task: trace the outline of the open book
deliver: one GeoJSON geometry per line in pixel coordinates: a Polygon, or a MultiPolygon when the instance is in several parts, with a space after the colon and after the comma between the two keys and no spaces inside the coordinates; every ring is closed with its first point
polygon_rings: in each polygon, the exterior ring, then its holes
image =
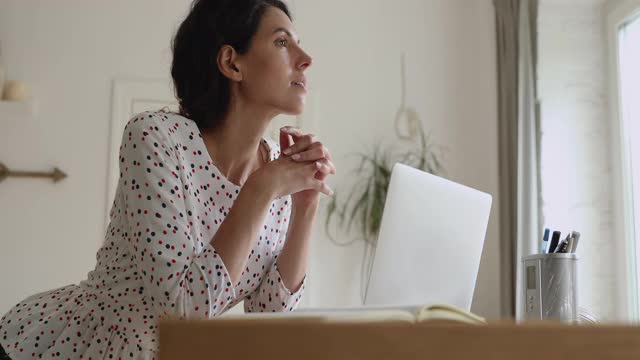
{"type": "Polygon", "coordinates": [[[298,319],[315,320],[327,322],[400,322],[417,323],[429,321],[443,321],[482,325],[487,323],[485,319],[472,313],[454,306],[445,304],[435,304],[427,306],[385,307],[368,307],[352,308],[330,309],[301,309],[293,312],[275,313],[259,313],[243,314],[223,315],[217,319],[224,320],[253,319],[298,319]]]}

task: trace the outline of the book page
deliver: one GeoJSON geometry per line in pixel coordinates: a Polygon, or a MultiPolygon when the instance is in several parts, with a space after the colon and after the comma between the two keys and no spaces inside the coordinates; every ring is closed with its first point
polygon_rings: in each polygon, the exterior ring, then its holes
{"type": "Polygon", "coordinates": [[[292,312],[274,313],[256,313],[223,315],[216,319],[223,320],[271,319],[288,319],[292,320],[297,319],[318,320],[328,322],[386,322],[393,321],[414,323],[416,319],[415,312],[408,310],[396,308],[380,308],[376,309],[360,308],[346,308],[342,309],[306,309],[292,312]]]}
{"type": "Polygon", "coordinates": [[[428,306],[382,307],[356,307],[325,309],[302,309],[291,312],[271,313],[225,314],[216,319],[225,320],[276,319],[291,320],[308,320],[330,322],[403,322],[412,323],[436,320],[441,320],[475,324],[486,324],[486,320],[479,316],[451,305],[443,304],[436,304],[428,306]]]}
{"type": "Polygon", "coordinates": [[[448,304],[434,304],[436,305],[427,306],[420,310],[416,316],[418,322],[433,320],[441,320],[461,322],[473,324],[486,324],[486,320],[483,318],[475,314],[448,304]]]}

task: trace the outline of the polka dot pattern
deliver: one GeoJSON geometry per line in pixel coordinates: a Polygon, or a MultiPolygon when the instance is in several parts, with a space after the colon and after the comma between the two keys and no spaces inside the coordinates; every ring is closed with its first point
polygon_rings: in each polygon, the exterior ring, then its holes
{"type": "MultiPolygon", "coordinates": [[[[193,318],[214,318],[242,301],[246,312],[274,312],[294,310],[299,302],[306,282],[294,294],[284,285],[275,261],[283,248],[291,210],[291,196],[286,196],[273,200],[239,281],[233,285],[224,263],[210,241],[232,207],[242,188],[227,180],[214,165],[195,122],[176,114],[161,112],[145,112],[132,117],[123,133],[119,159],[120,177],[104,242],[96,254],[97,265],[82,282],[33,295],[13,307],[0,321],[0,343],[12,359],[50,358],[77,359],[156,359],[158,321],[164,317],[193,318]]],[[[271,140],[261,140],[273,160],[280,156],[279,145],[271,140]]]]}

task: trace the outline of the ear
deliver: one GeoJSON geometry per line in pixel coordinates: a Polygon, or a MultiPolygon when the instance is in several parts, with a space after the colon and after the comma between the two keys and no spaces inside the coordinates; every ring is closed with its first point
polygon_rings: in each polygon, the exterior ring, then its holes
{"type": "Polygon", "coordinates": [[[229,45],[224,45],[220,50],[217,57],[217,62],[218,68],[222,74],[228,78],[233,81],[241,81],[243,77],[238,59],[237,53],[233,47],[229,45]]]}

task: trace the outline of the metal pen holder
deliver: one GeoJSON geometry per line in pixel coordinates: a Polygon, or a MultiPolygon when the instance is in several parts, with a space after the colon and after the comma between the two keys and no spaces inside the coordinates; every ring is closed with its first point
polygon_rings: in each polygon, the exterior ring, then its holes
{"type": "Polygon", "coordinates": [[[578,257],[573,253],[552,253],[526,256],[522,258],[523,267],[525,302],[524,300],[523,319],[528,320],[555,320],[567,322],[578,322],[578,294],[577,265],[578,257]]]}

